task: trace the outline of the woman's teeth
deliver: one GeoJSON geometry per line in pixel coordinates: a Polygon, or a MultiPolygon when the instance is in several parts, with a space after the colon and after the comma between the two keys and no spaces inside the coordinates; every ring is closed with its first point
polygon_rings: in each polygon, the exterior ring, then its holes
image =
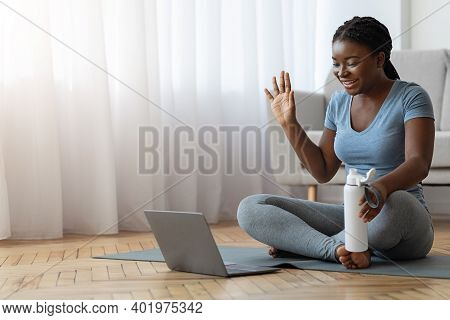
{"type": "Polygon", "coordinates": [[[358,80],[353,80],[349,81],[342,81],[343,85],[346,87],[350,87],[358,80]]]}

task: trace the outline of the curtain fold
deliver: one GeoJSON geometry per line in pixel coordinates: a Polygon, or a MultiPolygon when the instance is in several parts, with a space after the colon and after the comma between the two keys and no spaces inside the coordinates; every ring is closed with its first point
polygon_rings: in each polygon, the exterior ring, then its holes
{"type": "MultiPolygon", "coordinates": [[[[251,193],[272,192],[277,189],[257,174],[245,174],[239,168],[243,160],[239,132],[226,137],[218,128],[225,126],[262,126],[267,120],[263,88],[271,85],[271,77],[286,68],[291,72],[294,87],[301,89],[314,89],[314,37],[316,8],[307,1],[171,0],[114,0],[40,1],[17,0],[4,2],[18,12],[0,6],[0,238],[35,239],[58,238],[65,232],[93,234],[111,234],[121,230],[144,231],[150,230],[142,214],[145,209],[196,211],[204,213],[208,223],[234,218],[238,202],[251,193]],[[139,128],[152,128],[156,132],[159,170],[151,173],[139,171],[139,128]],[[180,152],[176,145],[188,147],[206,167],[217,164],[216,170],[209,175],[190,169],[189,152],[180,152]],[[217,160],[204,152],[204,144],[216,152],[217,160]],[[232,174],[226,174],[226,165],[234,168],[232,174]],[[203,146],[197,141],[200,135],[204,136],[203,146]],[[177,140],[177,130],[184,134],[177,140]]],[[[261,155],[250,145],[250,160],[256,162],[261,155]]]]}

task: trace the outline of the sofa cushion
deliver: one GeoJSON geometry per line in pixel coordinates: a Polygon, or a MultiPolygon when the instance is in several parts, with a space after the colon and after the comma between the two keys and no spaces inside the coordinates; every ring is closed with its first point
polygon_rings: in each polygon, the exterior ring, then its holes
{"type": "Polygon", "coordinates": [[[415,82],[424,88],[430,96],[433,106],[436,123],[436,129],[440,130],[440,125],[442,109],[442,100],[446,75],[447,55],[446,50],[442,49],[443,50],[411,50],[393,51],[391,55],[391,59],[400,76],[401,79],[410,82],[415,82]]]}
{"type": "Polygon", "coordinates": [[[447,167],[450,171],[450,131],[436,131],[434,150],[433,158],[431,168],[443,168],[447,167]]]}
{"type": "Polygon", "coordinates": [[[442,113],[440,125],[440,130],[450,130],[450,50],[447,50],[447,58],[448,56],[446,68],[447,70],[445,85],[443,98],[442,105],[442,113]]]}

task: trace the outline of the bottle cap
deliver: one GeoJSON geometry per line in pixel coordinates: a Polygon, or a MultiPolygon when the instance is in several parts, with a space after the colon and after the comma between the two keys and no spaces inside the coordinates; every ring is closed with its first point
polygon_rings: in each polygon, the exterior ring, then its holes
{"type": "Polygon", "coordinates": [[[360,181],[363,177],[362,176],[358,174],[357,170],[354,168],[350,168],[349,171],[348,176],[347,174],[346,184],[351,185],[358,186],[360,185],[360,181]]]}

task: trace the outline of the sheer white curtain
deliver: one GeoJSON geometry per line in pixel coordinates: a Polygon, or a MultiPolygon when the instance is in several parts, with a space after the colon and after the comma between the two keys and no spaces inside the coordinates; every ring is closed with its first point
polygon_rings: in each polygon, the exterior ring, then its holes
{"type": "Polygon", "coordinates": [[[240,149],[221,135],[209,144],[219,153],[219,171],[211,175],[155,172],[151,174],[139,174],[138,138],[140,125],[155,128],[162,134],[164,127],[169,127],[169,137],[160,140],[159,150],[168,149],[160,159],[160,166],[172,168],[178,154],[174,152],[170,134],[182,122],[195,130],[204,125],[260,126],[266,121],[263,88],[271,85],[271,77],[282,69],[290,70],[295,88],[314,90],[316,6],[312,1],[167,0],[153,1],[32,0],[24,1],[16,0],[0,6],[0,238],[56,238],[67,232],[98,234],[123,230],[146,231],[148,227],[143,216],[143,210],[149,208],[203,212],[209,222],[234,218],[238,202],[248,194],[271,191],[260,175],[245,175],[236,170],[230,175],[224,173],[224,158],[230,159],[235,167],[240,161],[240,149]]]}

